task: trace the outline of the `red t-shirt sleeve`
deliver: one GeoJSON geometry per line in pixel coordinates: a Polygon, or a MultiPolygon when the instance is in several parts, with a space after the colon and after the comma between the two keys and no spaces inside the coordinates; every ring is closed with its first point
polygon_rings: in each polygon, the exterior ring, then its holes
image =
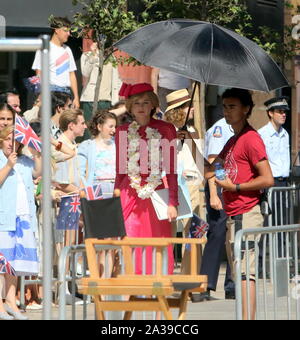
{"type": "Polygon", "coordinates": [[[247,153],[248,158],[251,164],[254,166],[259,162],[263,160],[268,160],[266,150],[264,143],[262,139],[257,132],[254,131],[250,133],[249,143],[245,143],[245,149],[247,153]]]}

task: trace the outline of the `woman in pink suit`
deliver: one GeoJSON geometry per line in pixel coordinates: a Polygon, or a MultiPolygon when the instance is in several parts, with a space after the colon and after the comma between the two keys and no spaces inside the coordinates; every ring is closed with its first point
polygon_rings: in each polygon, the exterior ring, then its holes
{"type": "MultiPolygon", "coordinates": [[[[123,85],[120,91],[120,95],[125,97],[127,110],[135,120],[118,128],[116,134],[116,176],[115,189],[121,189],[121,200],[126,230],[128,237],[158,238],[165,237],[172,237],[171,221],[175,220],[177,216],[178,196],[178,190],[176,168],[176,131],[172,124],[151,118],[159,105],[158,98],[154,93],[151,85],[145,83],[133,85],[123,85]],[[162,176],[162,170],[166,172],[169,190],[168,220],[159,221],[149,196],[156,190],[163,189],[162,176]]],[[[146,274],[152,274],[152,249],[148,248],[146,252],[146,274]]],[[[142,274],[142,255],[140,251],[136,256],[136,272],[142,274]]],[[[174,259],[171,245],[169,251],[169,261],[168,270],[171,275],[173,271],[174,259]]]]}

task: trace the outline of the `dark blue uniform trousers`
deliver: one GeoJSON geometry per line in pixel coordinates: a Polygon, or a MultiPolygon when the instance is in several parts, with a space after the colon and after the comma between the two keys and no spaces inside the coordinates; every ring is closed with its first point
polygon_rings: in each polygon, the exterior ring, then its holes
{"type": "MultiPolygon", "coordinates": [[[[224,247],[226,239],[226,224],[227,216],[224,210],[219,211],[211,208],[210,203],[210,197],[208,184],[206,184],[205,191],[206,202],[207,212],[207,220],[209,224],[209,230],[207,234],[207,242],[204,249],[200,273],[202,275],[208,275],[208,290],[216,290],[220,267],[222,260],[222,256],[224,253],[224,247]]],[[[227,260],[226,279],[225,277],[224,290],[227,291],[234,291],[234,283],[231,277],[231,272],[230,267],[227,260]]],[[[223,203],[221,190],[218,187],[218,195],[223,203]]]]}

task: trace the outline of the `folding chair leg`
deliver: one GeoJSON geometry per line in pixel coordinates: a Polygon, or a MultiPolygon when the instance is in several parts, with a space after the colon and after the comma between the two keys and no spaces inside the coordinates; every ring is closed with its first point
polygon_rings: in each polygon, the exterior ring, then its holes
{"type": "MultiPolygon", "coordinates": [[[[123,320],[131,320],[131,319],[133,312],[131,311],[127,311],[124,313],[124,317],[123,320]]],[[[134,296],[129,296],[128,301],[132,301],[134,300],[134,296]]]]}
{"type": "Polygon", "coordinates": [[[127,311],[124,313],[124,317],[123,320],[131,320],[131,319],[133,312],[131,311],[127,311]]]}
{"type": "Polygon", "coordinates": [[[188,292],[187,291],[183,291],[181,294],[179,309],[178,321],[179,320],[185,320],[187,307],[188,296],[188,292]]]}
{"type": "Polygon", "coordinates": [[[96,314],[97,320],[105,320],[105,315],[103,311],[102,309],[101,311],[101,296],[99,295],[95,296],[94,297],[96,310],[96,314]]]}
{"type": "Polygon", "coordinates": [[[168,302],[165,296],[157,296],[157,298],[159,302],[161,309],[162,313],[163,312],[166,319],[167,320],[172,320],[173,318],[172,314],[170,310],[168,302]]]}

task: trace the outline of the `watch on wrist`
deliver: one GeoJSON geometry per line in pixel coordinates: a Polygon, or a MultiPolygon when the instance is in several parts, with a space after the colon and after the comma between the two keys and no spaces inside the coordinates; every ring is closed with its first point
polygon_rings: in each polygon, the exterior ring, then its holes
{"type": "Polygon", "coordinates": [[[236,191],[239,192],[241,191],[240,186],[240,184],[236,184],[236,191]]]}

